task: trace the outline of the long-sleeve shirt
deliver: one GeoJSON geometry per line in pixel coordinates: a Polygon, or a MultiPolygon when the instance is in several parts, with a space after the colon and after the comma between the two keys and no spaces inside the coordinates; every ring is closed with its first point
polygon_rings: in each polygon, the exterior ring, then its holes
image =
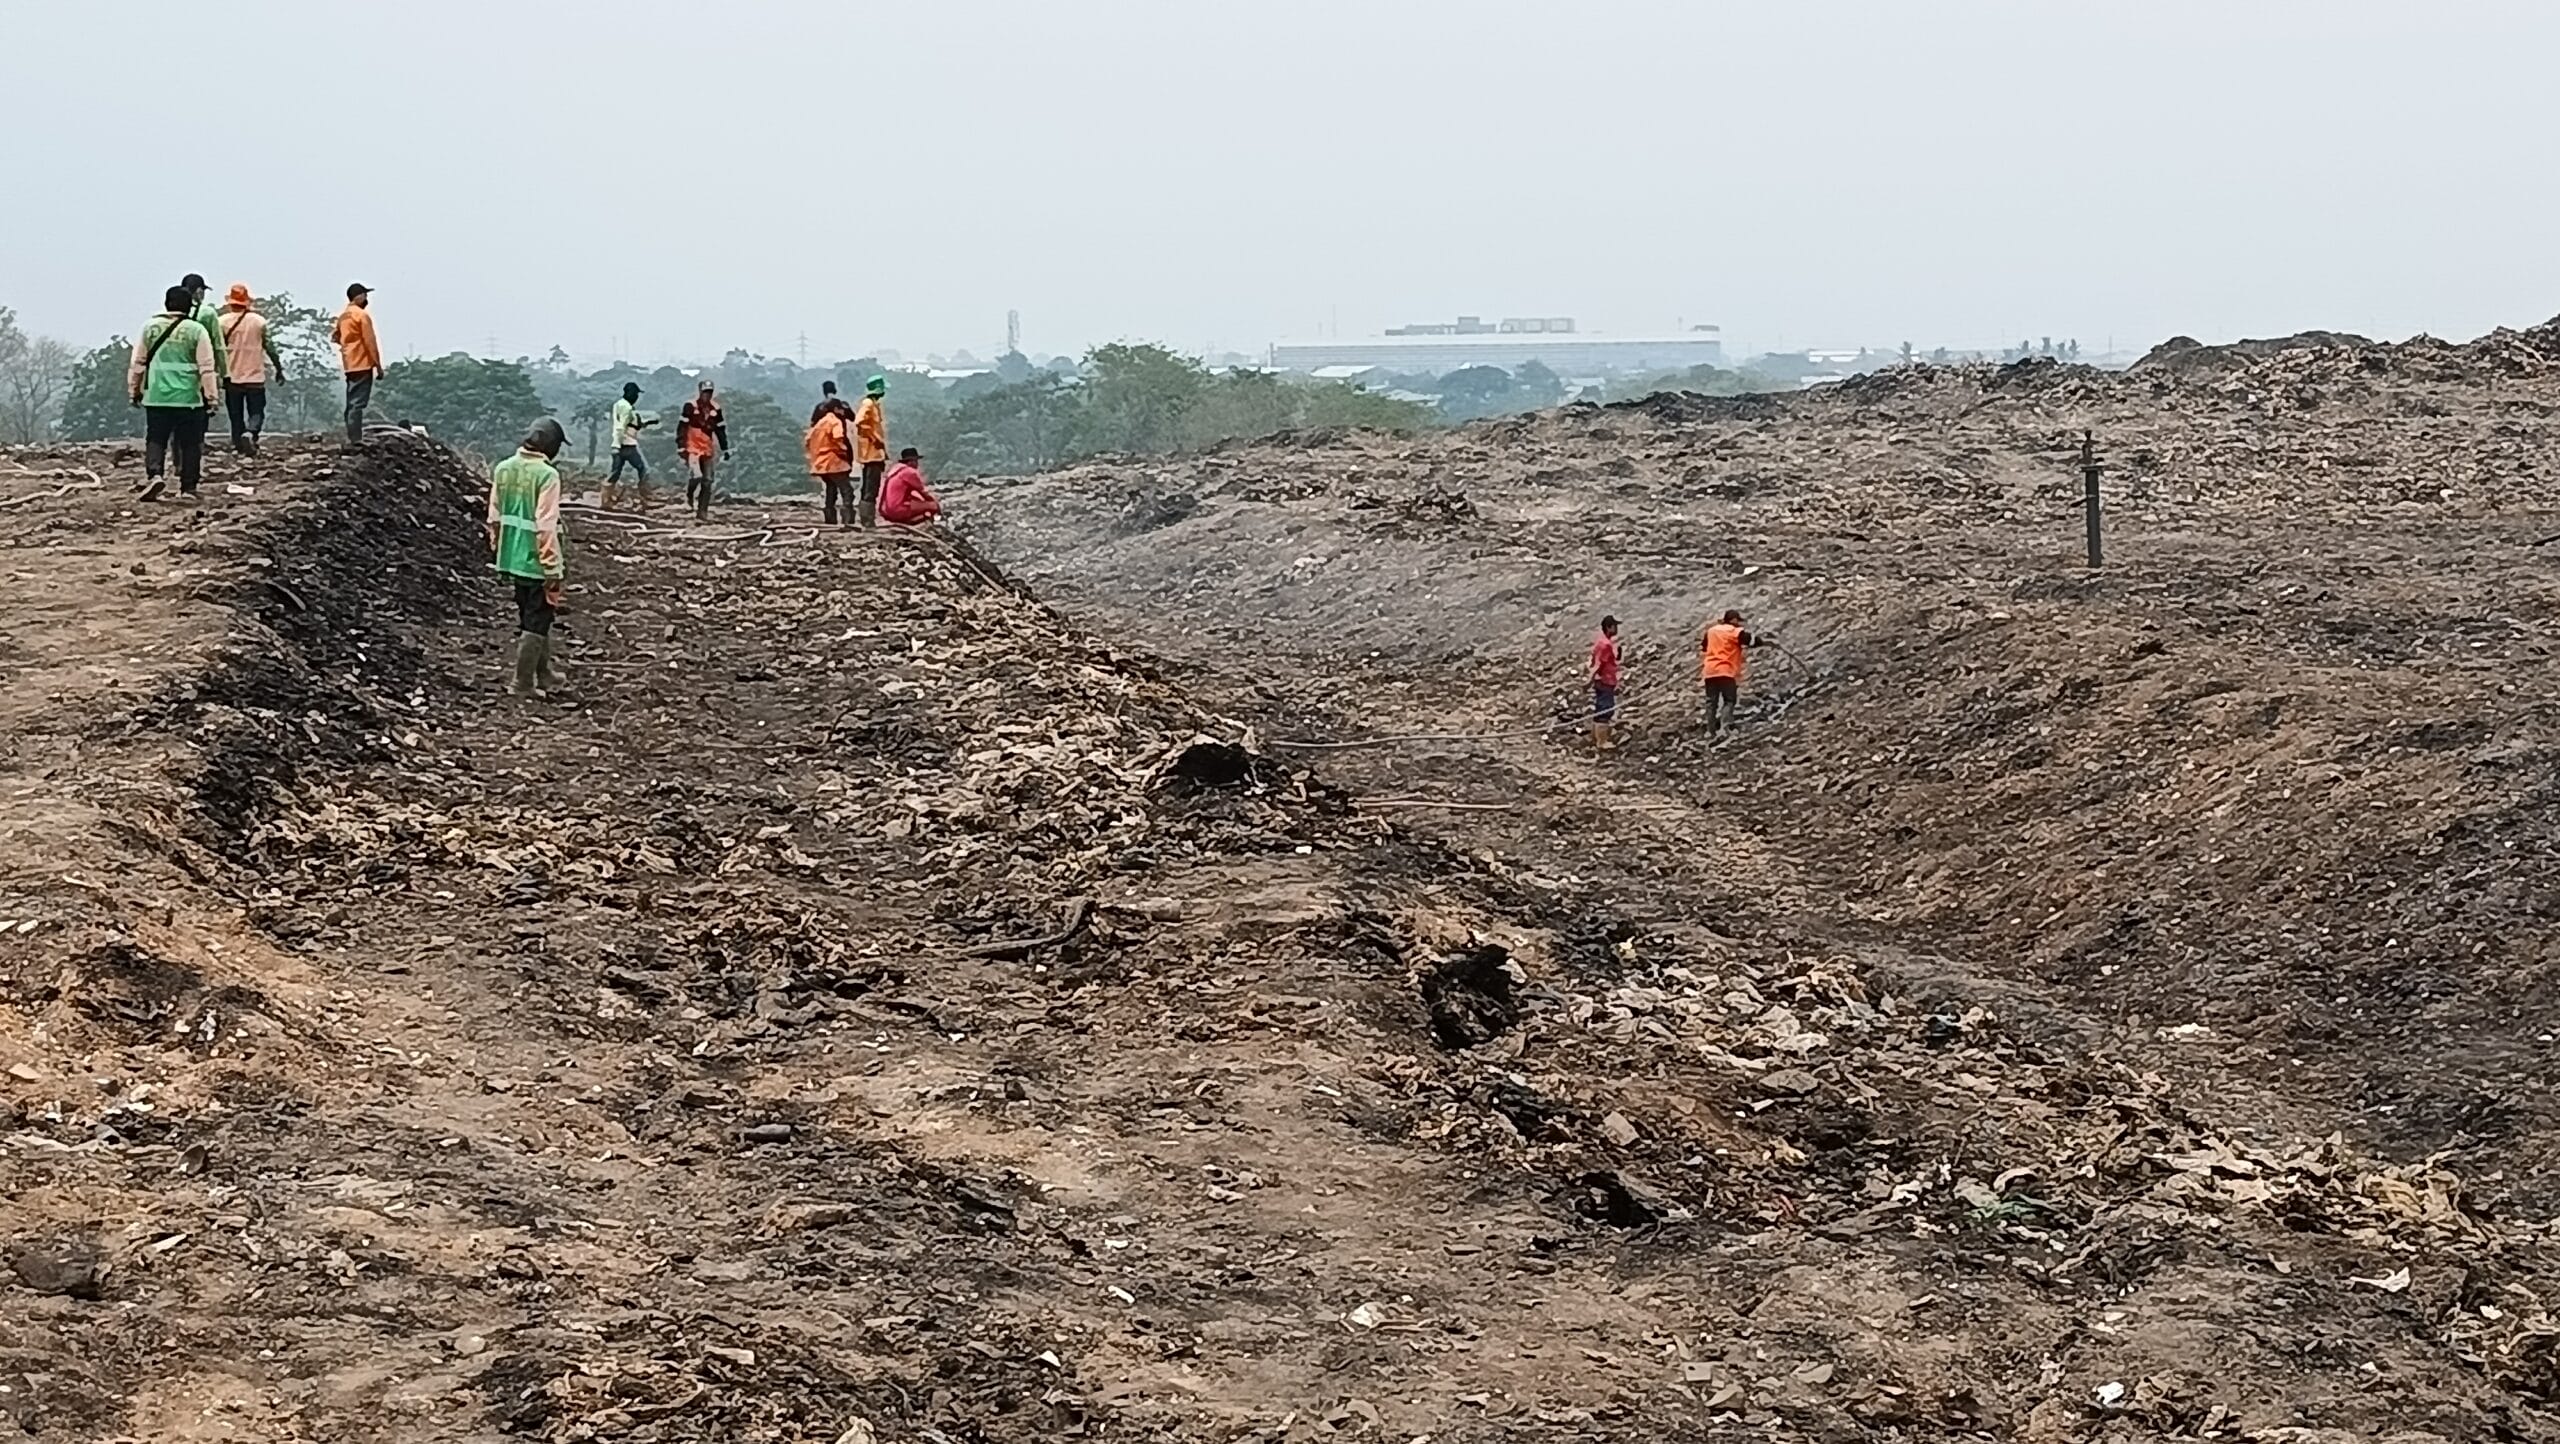
{"type": "Polygon", "coordinates": [[[342,353],[342,370],[349,376],[368,374],[383,369],[382,356],[373,322],[368,309],[350,303],[338,317],[332,334],[342,353]]]}
{"type": "Polygon", "coordinates": [[[612,406],[611,425],[615,448],[638,446],[640,425],[638,407],[629,399],[617,398],[612,406]]]}
{"type": "Polygon", "coordinates": [[[874,396],[866,396],[860,404],[855,423],[857,450],[857,460],[865,464],[887,461],[887,453],[884,411],[880,399],[874,396]]]}
{"type": "Polygon", "coordinates": [[[804,448],[812,474],[823,477],[848,476],[854,469],[852,442],[845,418],[839,413],[826,412],[823,408],[804,436],[804,448]]]}
{"type": "Polygon", "coordinates": [[[149,321],[135,341],[129,359],[127,387],[147,407],[178,408],[210,407],[221,403],[220,374],[211,337],[199,322],[175,312],[164,311],[149,321]]]}
{"type": "Polygon", "coordinates": [[[227,355],[226,380],[235,385],[264,385],[268,379],[270,363],[274,365],[278,380],[283,379],[281,360],[265,318],[252,309],[233,313],[218,324],[227,355]]]}
{"type": "Polygon", "coordinates": [[[520,448],[516,454],[493,467],[486,522],[498,572],[526,581],[559,580],[565,573],[565,554],[560,531],[560,484],[557,469],[537,452],[520,448]]]}
{"type": "Polygon", "coordinates": [[[927,488],[918,468],[902,461],[885,474],[879,504],[879,515],[883,520],[902,525],[914,525],[936,518],[941,508],[938,498],[927,488]]]}

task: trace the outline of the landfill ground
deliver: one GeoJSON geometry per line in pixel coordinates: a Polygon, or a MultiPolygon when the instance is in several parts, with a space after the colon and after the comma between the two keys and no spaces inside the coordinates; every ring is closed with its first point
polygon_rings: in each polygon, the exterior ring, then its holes
{"type": "Polygon", "coordinates": [[[1428,437],[1316,436],[945,490],[965,540],[820,531],[808,504],[725,505],[708,525],[573,512],[565,703],[501,694],[507,599],[482,560],[477,477],[432,443],[387,432],[353,458],[314,438],[215,463],[201,510],[129,502],[135,447],[0,453],[0,1436],[153,1441],[1907,1440],[2536,1440],[2560,1438],[2552,944],[2560,741],[2546,629],[2560,459],[2560,330],[2474,342],[2192,349],[2117,376],[2047,365],[1901,370],[1803,396],[1582,408],[1428,437]],[[1695,629],[1729,605],[1784,644],[1755,653],[1741,730],[1710,745],[1694,710],[1695,629]],[[1629,679],[1619,753],[1600,760],[1570,732],[1591,621],[1626,619],[1629,679]],[[2081,561],[2075,452],[2084,427],[2109,465],[2108,566],[2081,561]]]}

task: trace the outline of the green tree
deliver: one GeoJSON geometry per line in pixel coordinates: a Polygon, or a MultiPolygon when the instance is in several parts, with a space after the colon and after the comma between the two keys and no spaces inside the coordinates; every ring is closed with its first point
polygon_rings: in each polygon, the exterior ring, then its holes
{"type": "Polygon", "coordinates": [[[510,453],[546,409],[524,367],[510,361],[490,361],[456,353],[441,358],[396,363],[388,367],[373,402],[376,413],[406,425],[423,425],[432,436],[462,450],[493,459],[510,453]]]}
{"type": "MultiPolygon", "coordinates": [[[[964,400],[951,409],[948,454],[940,465],[954,475],[1018,474],[1052,468],[1075,456],[1075,437],[1085,430],[1086,393],[1045,371],[1013,386],[1000,385],[964,400]]],[[[920,446],[932,461],[932,450],[920,446]]]]}
{"type": "Polygon", "coordinates": [[[1089,351],[1085,365],[1083,418],[1092,450],[1147,454],[1168,451],[1180,443],[1185,419],[1207,389],[1211,379],[1199,361],[1151,343],[1114,343],[1089,351]]]}
{"type": "Polygon", "coordinates": [[[1433,412],[1425,405],[1368,391],[1343,383],[1311,383],[1292,388],[1299,392],[1298,425],[1307,428],[1327,427],[1332,428],[1362,427],[1404,433],[1422,430],[1433,421],[1433,412]]]}
{"type": "Polygon", "coordinates": [[[117,337],[76,359],[64,398],[58,436],[67,441],[96,441],[136,434],[142,421],[131,402],[126,380],[132,344],[129,338],[117,337]]]}
{"type": "Polygon", "coordinates": [[[586,442],[586,468],[591,471],[598,469],[601,432],[611,418],[613,394],[600,390],[589,390],[578,393],[568,409],[567,422],[572,429],[583,429],[586,442]]]}
{"type": "Polygon", "coordinates": [[[1494,366],[1471,366],[1449,373],[1441,378],[1438,387],[1442,415],[1448,420],[1457,421],[1487,417],[1525,409],[1517,383],[1509,372],[1494,366]]]}
{"type": "Polygon", "coordinates": [[[1289,428],[1298,423],[1300,397],[1276,373],[1242,368],[1217,376],[1184,418],[1183,444],[1195,448],[1234,438],[1261,438],[1289,428]]]}

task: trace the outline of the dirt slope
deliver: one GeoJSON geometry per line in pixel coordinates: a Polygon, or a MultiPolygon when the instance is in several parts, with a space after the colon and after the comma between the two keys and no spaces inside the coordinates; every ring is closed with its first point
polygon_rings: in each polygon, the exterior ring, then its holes
{"type": "Polygon", "coordinates": [[[2457,448],[2462,489],[2550,458],[2540,381],[2426,380],[2388,424],[2344,433],[2266,418],[2203,380],[1917,373],[1869,395],[1563,415],[1411,448],[1365,439],[1211,457],[1130,504],[1113,472],[965,494],[988,548],[813,532],[805,508],[729,509],[709,529],[574,518],[570,707],[499,696],[500,592],[479,568],[474,477],[429,443],[391,437],[357,462],[285,447],[200,513],[120,508],[130,448],[10,462],[99,484],[0,470],[0,545],[42,606],[11,613],[0,841],[0,1416],[63,1439],[827,1441],[2549,1437],[2555,1375],[2532,914],[2547,876],[2535,814],[2543,691],[2529,671],[2530,515],[2440,498],[2388,517],[2331,490],[2288,502],[2289,560],[2240,551],[2275,506],[2229,471],[2165,462],[2124,517],[2125,565],[2093,585],[2059,563],[2039,447],[2100,412],[2113,448],[2223,458],[2205,427],[2393,455],[2457,448]],[[1584,614],[1606,588],[1638,634],[1637,749],[1606,771],[1536,737],[1316,755],[1234,746],[1266,737],[1536,724],[1570,699],[1584,614]],[[1723,597],[1787,622],[1819,684],[1764,676],[1753,735],[1713,752],[1686,733],[1672,676],[1695,608],[1723,597]],[[1005,582],[988,555],[1037,573],[1085,615],[1069,622],[1005,582]],[[2395,561],[2459,543],[2477,570],[2454,577],[2395,561]]]}
{"type": "MultiPolygon", "coordinates": [[[[973,537],[1079,618],[1182,659],[1195,685],[1258,694],[1243,716],[1279,739],[1408,734],[1521,734],[1296,754],[1416,828],[1560,879],[1628,919],[1678,918],[1841,958],[1868,990],[1981,1010],[2034,1067],[2034,1089],[1984,1073],[1983,1142],[2012,1164],[2043,1145],[1998,1100],[2103,1112],[2121,1101],[2080,1069],[2119,1067],[2191,1126],[2277,1157],[2349,1152],[2460,1178],[2463,1216],[2539,1240],[2554,1209],[2553,761],[2548,485],[2560,471],[2560,327],[2454,345],[2313,338],[2221,350],[2116,376],[2050,365],[1904,369],[1803,396],[1582,408],[1420,440],[1334,435],[972,489],[961,504],[973,537]],[[1705,747],[1690,698],[1696,628],[1734,605],[1788,644],[1754,662],[1755,726],[1728,748],[1705,747]],[[1604,768],[1539,726],[1574,714],[1588,629],[1604,609],[1629,623],[1629,751],[1604,768]],[[2081,566],[2076,453],[2085,430],[2109,462],[2110,567],[2081,566]]],[[[2353,1311],[2388,1258],[2304,1282],[2226,1231],[2198,1238],[2107,1187],[2051,1242],[2074,1253],[2126,1206],[2173,1256],[2108,1271],[2122,1310],[2180,1320],[2156,1362],[2216,1376],[2187,1397],[2231,1402],[2261,1386],[2240,1337],[2336,1353],[2331,1378],[2381,1388],[2343,1315],[2307,1332],[2252,1277],[2305,1305],[2353,1311]],[[2244,1307],[2196,1311],[2197,1283],[2244,1307]]],[[[2411,1269],[2448,1291],[2408,1313],[2445,1372],[2466,1368],[2482,1305],[2511,1321],[2517,1279],[2462,1260],[2411,1269]]],[[[1828,1053],[1850,1093],[1881,1086],[1878,1058],[1828,1053]]],[[[2464,1438],[2493,1429],[2476,1402],[2427,1425],[2464,1438]]],[[[1908,1138],[1900,1108],[1860,1098],[1863,1125],[1908,1138]]],[[[2205,1169],[2255,1195],[2264,1164],[2205,1169]]],[[[2037,1419],[2090,1396],[2059,1386],[2037,1419]]],[[[2065,1367],[2121,1349],[2058,1350],[2065,1367]]]]}

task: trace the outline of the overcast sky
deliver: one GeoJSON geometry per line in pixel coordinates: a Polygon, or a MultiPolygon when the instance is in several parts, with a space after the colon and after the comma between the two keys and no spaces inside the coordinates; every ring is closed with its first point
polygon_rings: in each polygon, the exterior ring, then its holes
{"type": "Polygon", "coordinates": [[[2132,349],[2179,331],[2210,339],[2318,328],[2463,336],[2560,313],[2560,110],[2550,97],[2560,4],[2395,0],[2159,0],[2103,6],[2040,0],[1285,0],[721,0],[717,3],[0,0],[0,119],[8,123],[0,295],[30,329],[88,343],[133,326],[182,271],[317,298],[366,280],[393,356],[466,348],[663,360],[745,348],[831,360],[877,349],[1000,351],[1006,309],[1020,309],[1026,350],[1058,353],[1121,337],[1234,349],[1454,315],[1568,315],[1617,333],[1717,322],[1740,350],[1867,344],[1994,346],[2046,334],[2132,349]]]}

